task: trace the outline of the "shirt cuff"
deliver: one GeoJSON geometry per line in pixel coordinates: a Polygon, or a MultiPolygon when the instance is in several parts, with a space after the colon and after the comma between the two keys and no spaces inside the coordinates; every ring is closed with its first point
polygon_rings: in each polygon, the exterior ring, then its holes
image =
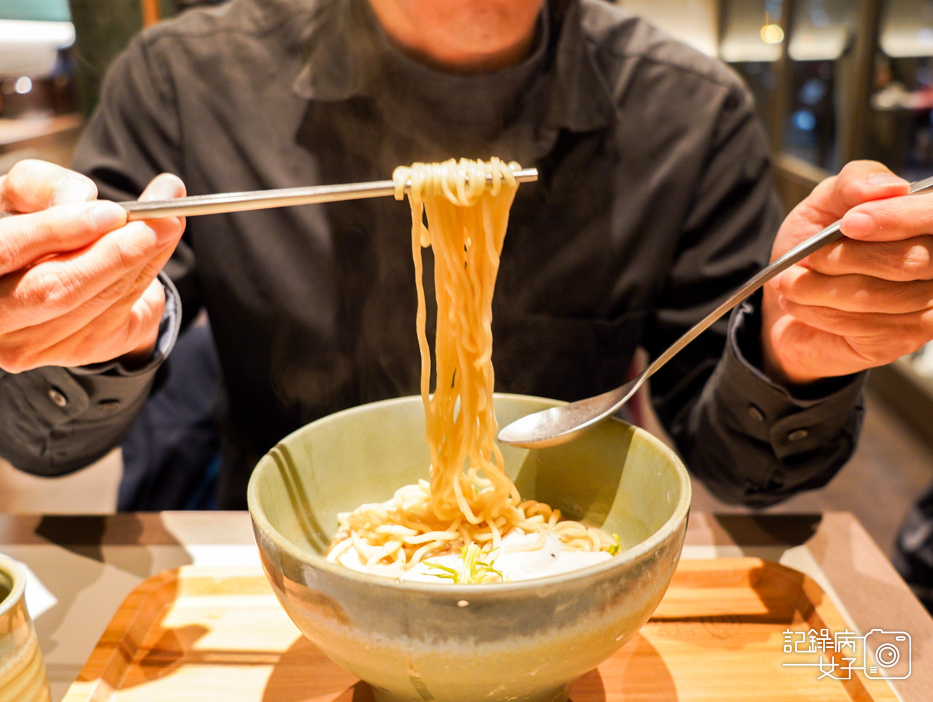
{"type": "MultiPolygon", "coordinates": [[[[805,389],[805,396],[771,380],[756,364],[760,356],[760,293],[741,304],[734,312],[730,320],[728,343],[718,370],[721,402],[730,408],[737,428],[758,440],[770,444],[777,458],[785,462],[798,455],[817,450],[833,443],[857,410],[867,372],[827,380],[805,389]]],[[[783,475],[752,475],[748,489],[779,485],[783,482],[783,475]]],[[[754,474],[754,466],[748,469],[754,474]]]]}

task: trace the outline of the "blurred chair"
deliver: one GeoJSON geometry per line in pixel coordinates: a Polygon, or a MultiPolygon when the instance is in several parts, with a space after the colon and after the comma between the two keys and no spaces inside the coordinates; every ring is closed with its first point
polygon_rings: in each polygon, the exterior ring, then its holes
{"type": "Polygon", "coordinates": [[[920,499],[909,510],[898,532],[893,559],[895,567],[927,609],[933,614],[933,484],[931,484],[920,499]]]}

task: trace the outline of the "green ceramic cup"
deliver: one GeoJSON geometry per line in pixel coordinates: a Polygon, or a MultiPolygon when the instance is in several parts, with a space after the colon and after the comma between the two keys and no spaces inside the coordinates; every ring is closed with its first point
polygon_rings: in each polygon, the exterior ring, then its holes
{"type": "Polygon", "coordinates": [[[25,573],[18,563],[0,554],[0,702],[49,702],[50,694],[46,669],[39,646],[35,630],[25,605],[25,573]]]}
{"type": "MultiPolygon", "coordinates": [[[[249,485],[248,502],[262,563],[274,591],[294,623],[322,652],[369,684],[380,702],[476,702],[480,700],[538,702],[567,700],[569,684],[613,654],[648,620],[670,583],[682,549],[691,495],[688,473],[674,453],[650,434],[613,419],[570,444],[537,451],[503,446],[506,468],[523,497],[548,503],[568,516],[619,534],[624,550],[613,559],[573,572],[534,580],[486,585],[403,583],[330,564],[322,556],[337,529],[337,513],[354,509],[362,503],[388,500],[397,488],[427,477],[429,460],[420,398],[412,397],[366,405],[323,418],[286,437],[259,462],[249,485]]],[[[495,396],[499,425],[556,404],[552,400],[510,395],[495,396]]]]}

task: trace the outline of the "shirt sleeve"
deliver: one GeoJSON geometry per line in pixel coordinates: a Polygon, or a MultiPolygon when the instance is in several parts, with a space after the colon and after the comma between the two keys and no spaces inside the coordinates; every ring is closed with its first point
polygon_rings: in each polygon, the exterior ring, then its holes
{"type": "Polygon", "coordinates": [[[17,374],[0,372],[0,452],[12,465],[25,472],[47,477],[61,476],[84,467],[108,452],[125,437],[148,397],[159,370],[175,343],[181,324],[181,307],[178,291],[163,272],[159,277],[165,289],[166,305],[152,359],[142,368],[128,369],[116,361],[75,368],[45,367],[17,374]]]}
{"type": "MultiPolygon", "coordinates": [[[[833,477],[854,451],[863,412],[861,397],[863,376],[829,380],[811,387],[803,398],[771,382],[760,370],[760,304],[756,295],[702,334],[651,378],[653,406],[691,471],[722,500],[763,508],[803,490],[822,486],[833,477]]],[[[693,205],[683,230],[671,275],[645,338],[649,356],[654,358],[766,264],[783,215],[775,197],[768,151],[749,93],[738,82],[720,103],[718,123],[708,142],[706,165],[696,188],[693,205]]]]}
{"type": "Polygon", "coordinates": [[[732,314],[727,345],[720,361],[706,385],[694,411],[688,417],[683,442],[695,474],[721,499],[757,507],[767,506],[805,490],[821,487],[832,478],[854,450],[864,414],[862,391],[867,373],[825,380],[802,397],[773,382],[749,360],[758,354],[760,327],[759,305],[757,299],[744,303],[732,314]]]}

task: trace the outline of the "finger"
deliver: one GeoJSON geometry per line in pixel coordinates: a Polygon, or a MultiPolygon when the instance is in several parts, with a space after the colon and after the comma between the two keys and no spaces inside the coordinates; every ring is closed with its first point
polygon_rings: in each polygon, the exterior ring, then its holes
{"type": "MultiPolygon", "coordinates": [[[[182,180],[172,174],[161,174],[153,179],[138,199],[142,201],[152,201],[173,199],[186,196],[186,188],[182,180]]],[[[168,236],[179,227],[183,230],[185,226],[185,217],[176,218],[156,218],[145,221],[162,236],[168,236]]]]}
{"type": "Polygon", "coordinates": [[[821,229],[841,219],[852,208],[866,202],[903,195],[909,191],[909,184],[895,176],[881,164],[870,161],[856,161],[846,165],[839,174],[823,181],[814,188],[810,195],[797,205],[784,221],[776,238],[772,252],[772,262],[792,248],[821,229]]]}
{"type": "Polygon", "coordinates": [[[184,196],[186,188],[182,180],[173,174],[164,173],[157,176],[152,180],[140,196],[138,200],[145,201],[154,201],[158,200],[171,199],[184,196]]]}
{"type": "Polygon", "coordinates": [[[126,222],[127,212],[117,204],[103,201],[78,205],[65,205],[30,214],[17,215],[0,220],[0,275],[4,275],[21,269],[49,255],[78,250],[89,245],[104,233],[123,226],[126,222]]]}
{"type": "Polygon", "coordinates": [[[837,175],[820,182],[802,204],[805,209],[814,210],[808,217],[814,221],[822,220],[828,223],[840,219],[849,209],[865,202],[907,194],[910,185],[881,164],[873,161],[854,161],[847,164],[837,175]]]}
{"type": "Polygon", "coordinates": [[[831,198],[838,203],[840,217],[848,210],[863,203],[893,197],[906,195],[909,191],[909,183],[894,174],[882,164],[872,161],[855,161],[846,165],[834,180],[831,198]]]}
{"type": "Polygon", "coordinates": [[[869,241],[893,241],[933,233],[933,194],[928,193],[888,199],[861,204],[846,213],[841,222],[841,230],[847,237],[869,241]]]}
{"type": "MultiPolygon", "coordinates": [[[[0,309],[0,328],[9,331],[23,328],[64,315],[97,296],[130,273],[137,272],[155,255],[164,264],[166,247],[175,248],[184,228],[184,218],[165,218],[148,221],[136,221],[101,238],[85,250],[59,256],[8,280],[0,278],[0,298],[6,302],[0,309]]],[[[185,194],[185,186],[176,176],[164,174],[154,178],[141,197],[151,199],[167,199],[185,194]]]]}
{"type": "Polygon", "coordinates": [[[150,262],[136,277],[130,276],[83,303],[71,312],[4,334],[0,348],[0,366],[10,372],[20,372],[44,365],[79,365],[112,359],[138,349],[142,345],[150,341],[145,335],[155,336],[164,306],[164,295],[161,285],[155,277],[173,251],[169,246],[164,254],[150,262]],[[151,323],[152,329],[143,328],[146,323],[151,323]]]}
{"type": "Polygon", "coordinates": [[[22,272],[0,279],[0,298],[5,302],[0,307],[0,328],[7,332],[28,327],[69,314],[91,300],[98,298],[112,302],[146,269],[153,277],[167,260],[181,235],[180,226],[153,228],[146,222],[138,221],[107,234],[84,249],[51,258],[22,272]]]}
{"type": "Polygon", "coordinates": [[[861,274],[894,281],[933,280],[933,236],[920,236],[897,241],[868,242],[844,238],[837,241],[810,255],[802,264],[809,269],[827,275],[861,274]]]}
{"type": "Polygon", "coordinates": [[[84,365],[91,363],[107,361],[126,356],[143,348],[150,350],[154,347],[158,334],[158,330],[164,311],[165,301],[164,288],[159,280],[153,279],[135,300],[129,296],[44,350],[42,364],[48,365],[48,359],[56,359],[59,365],[84,365]]]}
{"type": "Polygon", "coordinates": [[[845,338],[849,344],[856,348],[871,365],[886,363],[906,354],[911,353],[924,344],[933,334],[933,311],[926,310],[901,314],[867,313],[856,313],[832,308],[797,304],[782,297],[780,303],[785,312],[793,317],[795,321],[815,329],[845,338]]]}
{"type": "Polygon", "coordinates": [[[795,267],[786,271],[776,289],[784,298],[800,305],[827,307],[843,311],[862,313],[902,314],[933,308],[933,281],[917,281],[893,282],[870,276],[858,275],[827,276],[805,268],[795,267]]]}
{"type": "Polygon", "coordinates": [[[10,212],[31,213],[57,205],[76,204],[97,198],[97,188],[93,181],[85,176],[52,163],[36,160],[29,159],[18,162],[0,181],[0,210],[10,212]]]}
{"type": "Polygon", "coordinates": [[[822,378],[849,374],[875,365],[874,361],[863,357],[855,351],[843,336],[808,325],[786,314],[772,329],[772,344],[783,348],[784,361],[794,368],[795,377],[791,382],[807,383],[822,378]],[[828,364],[826,359],[831,359],[828,364]]]}
{"type": "Polygon", "coordinates": [[[123,344],[124,350],[120,355],[137,354],[145,349],[146,357],[142,362],[148,362],[158,339],[159,327],[165,310],[165,291],[161,282],[157,279],[153,279],[143,292],[141,296],[134,302],[129,311],[126,322],[121,329],[124,339],[123,344]]]}
{"type": "Polygon", "coordinates": [[[139,299],[133,304],[127,329],[127,337],[126,345],[132,351],[137,351],[144,346],[150,355],[158,340],[159,328],[165,311],[166,297],[165,290],[162,284],[158,279],[154,278],[139,299]]]}

